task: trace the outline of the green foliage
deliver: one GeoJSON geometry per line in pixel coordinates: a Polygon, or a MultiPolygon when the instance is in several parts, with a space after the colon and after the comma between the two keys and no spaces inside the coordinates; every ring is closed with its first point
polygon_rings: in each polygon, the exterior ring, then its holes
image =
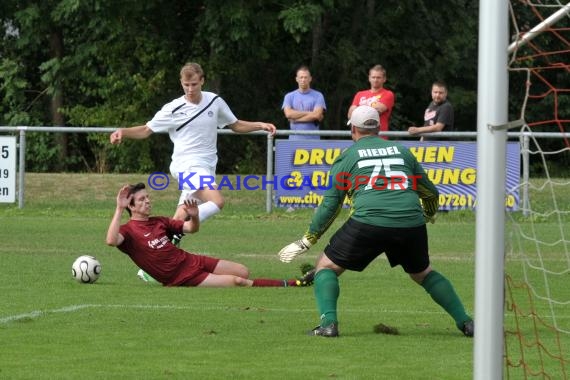
{"type": "Polygon", "coordinates": [[[226,158],[225,156],[226,152],[232,152],[232,166],[225,166],[226,160],[220,165],[218,165],[219,171],[221,173],[252,174],[262,174],[266,173],[266,159],[267,139],[259,136],[226,136],[219,138],[219,147],[222,157],[226,158]]]}
{"type": "Polygon", "coordinates": [[[38,133],[28,133],[26,136],[26,170],[33,172],[48,172],[53,169],[53,163],[57,160],[59,149],[54,140],[54,134],[38,133]]]}
{"type": "Polygon", "coordinates": [[[281,11],[278,16],[278,20],[282,20],[284,30],[290,34],[298,44],[304,35],[312,30],[314,25],[322,14],[323,10],[320,5],[308,3],[299,2],[281,11]]]}
{"type": "MultiPolygon", "coordinates": [[[[164,103],[181,95],[178,74],[180,66],[188,61],[201,62],[206,72],[205,89],[220,93],[239,119],[271,121],[280,128],[289,128],[281,110],[283,95],[295,88],[294,73],[299,64],[311,65],[314,87],[323,92],[327,103],[327,114],[322,126],[327,129],[345,129],[347,108],[355,92],[368,87],[367,73],[372,64],[381,63],[388,71],[387,87],[396,92],[396,104],[392,119],[392,129],[402,130],[421,121],[433,79],[442,79],[448,82],[451,102],[455,105],[457,130],[475,130],[476,110],[478,4],[469,0],[444,0],[434,9],[433,2],[425,0],[397,0],[356,2],[344,0],[299,0],[292,2],[249,0],[213,1],[158,0],[153,2],[100,0],[90,2],[75,0],[49,0],[38,2],[4,0],[0,6],[0,21],[6,30],[0,41],[0,121],[2,125],[55,125],[124,127],[145,124],[164,103]]],[[[31,167],[57,167],[63,163],[66,170],[84,170],[97,172],[133,170],[138,172],[166,167],[171,145],[163,139],[153,136],[149,147],[140,144],[140,166],[128,155],[137,154],[137,149],[117,149],[109,146],[105,137],[76,136],[56,147],[57,138],[49,146],[41,145],[29,159],[31,167]],[[39,157],[50,158],[51,163],[35,162],[39,157]]],[[[233,160],[243,152],[252,151],[253,167],[265,165],[250,141],[235,139],[235,145],[221,149],[220,168],[244,167],[245,163],[233,160]]],[[[529,107],[528,121],[538,120],[553,111],[550,103],[529,107]]],[[[521,99],[518,95],[510,104],[513,113],[520,109],[521,99]]],[[[565,103],[560,99],[560,119],[567,119],[565,103]]],[[[564,84],[568,78],[552,78],[564,84]]]]}
{"type": "Polygon", "coordinates": [[[0,93],[3,99],[0,105],[0,124],[5,125],[28,125],[33,123],[31,116],[24,107],[25,102],[24,91],[29,85],[23,74],[24,70],[23,66],[16,61],[8,58],[5,58],[0,61],[0,93]]]}

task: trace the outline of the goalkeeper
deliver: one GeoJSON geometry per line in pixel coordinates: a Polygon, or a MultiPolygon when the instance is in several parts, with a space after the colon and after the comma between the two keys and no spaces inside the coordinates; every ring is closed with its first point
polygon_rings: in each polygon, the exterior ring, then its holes
{"type": "Polygon", "coordinates": [[[380,254],[385,253],[392,267],[400,265],[413,281],[421,285],[437,304],[441,306],[454,320],[457,327],[465,336],[472,337],[474,332],[474,324],[449,280],[430,266],[426,221],[434,222],[438,206],[438,192],[420,164],[407,148],[395,142],[378,138],[379,124],[378,111],[368,106],[359,106],[354,111],[349,122],[354,144],[340,155],[332,165],[330,176],[333,185],[324,193],[323,202],[316,211],[308,230],[301,239],[286,246],[279,253],[280,260],[287,263],[308,250],[325,232],[339,213],[346,195],[352,200],[351,216],[331,238],[323,253],[317,260],[314,290],[320,318],[320,325],[308,332],[310,336],[338,337],[337,302],[340,290],[338,278],[345,270],[362,271],[380,254]]]}

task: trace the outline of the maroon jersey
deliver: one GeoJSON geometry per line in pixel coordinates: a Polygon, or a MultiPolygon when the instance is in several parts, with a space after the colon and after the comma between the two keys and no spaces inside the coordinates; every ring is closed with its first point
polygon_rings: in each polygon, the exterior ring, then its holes
{"type": "Polygon", "coordinates": [[[173,234],[182,233],[184,221],[163,217],[150,217],[147,221],[130,220],[125,224],[121,226],[119,231],[125,240],[117,247],[123,252],[130,256],[136,265],[162,284],[169,286],[183,285],[198,276],[197,280],[202,281],[213,268],[204,268],[204,256],[190,254],[172,244],[169,237],[173,234]]]}

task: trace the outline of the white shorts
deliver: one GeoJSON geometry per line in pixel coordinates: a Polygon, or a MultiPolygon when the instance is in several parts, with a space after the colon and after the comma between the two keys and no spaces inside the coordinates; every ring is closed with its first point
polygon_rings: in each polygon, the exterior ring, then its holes
{"type": "Polygon", "coordinates": [[[215,175],[215,170],[211,168],[201,167],[191,167],[183,172],[171,172],[171,175],[178,181],[179,189],[182,188],[179,200],[178,205],[182,205],[186,199],[192,198],[192,194],[199,190],[208,189],[217,189],[217,185],[215,175]]]}

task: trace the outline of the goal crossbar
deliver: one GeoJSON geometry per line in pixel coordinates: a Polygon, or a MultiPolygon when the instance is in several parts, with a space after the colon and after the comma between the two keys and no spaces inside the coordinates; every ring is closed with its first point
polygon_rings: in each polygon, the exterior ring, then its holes
{"type": "Polygon", "coordinates": [[[564,6],[540,23],[519,38],[508,46],[508,53],[511,54],[517,49],[525,45],[534,38],[546,29],[550,28],[554,24],[559,20],[566,15],[570,14],[570,2],[564,6]]]}

